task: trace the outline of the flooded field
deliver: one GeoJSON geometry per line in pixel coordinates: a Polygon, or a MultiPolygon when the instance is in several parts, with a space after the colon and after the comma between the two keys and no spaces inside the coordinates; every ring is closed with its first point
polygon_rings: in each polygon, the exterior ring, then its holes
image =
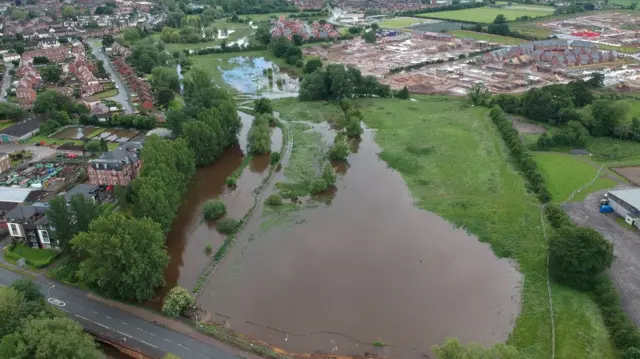
{"type": "MultiPolygon", "coordinates": [[[[239,112],[243,125],[239,138],[239,143],[226,149],[222,156],[209,166],[198,168],[190,183],[187,191],[167,239],[167,247],[170,257],[170,262],[165,272],[166,285],[153,300],[147,304],[160,310],[165,293],[175,286],[179,285],[190,290],[194,287],[202,270],[211,262],[211,255],[205,254],[204,249],[208,243],[213,247],[212,255],[220,247],[225,237],[215,230],[215,223],[204,220],[203,215],[203,208],[207,200],[220,197],[225,203],[229,217],[240,218],[253,206],[254,200],[251,191],[260,184],[269,167],[269,155],[255,156],[242,173],[235,189],[231,189],[225,185],[225,179],[235,171],[241,164],[245,156],[247,145],[246,138],[254,116],[239,112]]],[[[281,146],[282,137],[273,136],[273,141],[279,141],[281,146]]]]}
{"type": "Polygon", "coordinates": [[[50,136],[51,138],[64,139],[77,140],[81,140],[89,137],[89,135],[93,132],[98,129],[97,127],[83,126],[77,127],[69,127],[62,130],[50,136]]]}
{"type": "Polygon", "coordinates": [[[141,131],[125,129],[108,129],[94,137],[97,139],[104,139],[111,142],[126,142],[130,140],[139,135],[141,131]]]}
{"type": "Polygon", "coordinates": [[[247,57],[242,56],[232,58],[228,61],[232,68],[227,70],[220,68],[224,81],[240,92],[246,94],[273,93],[296,93],[299,87],[297,79],[291,78],[288,74],[280,72],[278,66],[262,57],[247,57]],[[268,71],[272,71],[271,80],[268,71]]]}
{"type": "MultiPolygon", "coordinates": [[[[417,209],[403,178],[378,158],[379,148],[373,140],[374,132],[367,129],[359,143],[354,143],[348,161],[334,164],[339,174],[336,188],[315,201],[316,207],[282,215],[276,225],[265,226],[257,219],[244,231],[199,296],[198,305],[209,313],[214,321],[288,351],[312,353],[319,351],[336,354],[357,355],[376,351],[397,358],[423,358],[431,354],[429,347],[443,342],[445,337],[456,336],[463,342],[474,341],[487,345],[506,340],[513,327],[519,308],[520,273],[505,259],[498,259],[487,245],[432,213],[417,209]]],[[[309,125],[316,131],[321,131],[326,145],[334,135],[327,124],[309,125]]]]}

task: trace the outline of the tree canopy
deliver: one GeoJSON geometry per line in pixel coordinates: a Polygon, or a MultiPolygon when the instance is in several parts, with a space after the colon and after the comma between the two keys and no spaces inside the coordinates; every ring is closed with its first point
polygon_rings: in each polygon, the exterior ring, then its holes
{"type": "Polygon", "coordinates": [[[109,295],[125,299],[142,301],[152,298],[156,289],[164,284],[164,269],[168,264],[169,258],[165,248],[165,237],[160,225],[148,218],[129,218],[119,212],[114,212],[98,218],[91,222],[89,231],[79,233],[72,239],[72,244],[85,258],[80,265],[79,276],[85,281],[100,291],[109,295]]]}
{"type": "Polygon", "coordinates": [[[381,97],[391,97],[391,91],[389,86],[380,84],[376,78],[372,76],[362,76],[361,71],[354,67],[346,67],[341,64],[330,64],[324,69],[318,67],[315,71],[304,76],[300,88],[299,95],[299,99],[304,101],[313,100],[324,100],[331,99],[338,100],[343,98],[364,97],[376,96],[381,97]]]}
{"type": "Polygon", "coordinates": [[[186,311],[191,309],[195,302],[195,298],[191,294],[191,293],[184,288],[177,286],[170,290],[164,300],[162,308],[163,313],[174,316],[180,316],[186,311]]]}

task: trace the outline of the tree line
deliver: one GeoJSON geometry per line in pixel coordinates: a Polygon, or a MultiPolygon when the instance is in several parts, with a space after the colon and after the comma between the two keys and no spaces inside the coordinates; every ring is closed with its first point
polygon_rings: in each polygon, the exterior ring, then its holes
{"type": "Polygon", "coordinates": [[[303,101],[318,100],[333,100],[348,99],[358,97],[391,97],[393,94],[389,85],[380,84],[374,76],[362,76],[360,70],[352,66],[346,67],[341,64],[330,64],[325,68],[319,67],[312,72],[304,75],[300,86],[299,99],[303,101]]]}
{"type": "Polygon", "coordinates": [[[92,337],[86,333],[79,324],[65,317],[57,315],[49,308],[38,286],[30,280],[21,279],[13,282],[10,287],[0,287],[0,348],[0,357],[16,359],[56,359],[60,358],[77,359],[98,359],[103,357],[92,337]]]}

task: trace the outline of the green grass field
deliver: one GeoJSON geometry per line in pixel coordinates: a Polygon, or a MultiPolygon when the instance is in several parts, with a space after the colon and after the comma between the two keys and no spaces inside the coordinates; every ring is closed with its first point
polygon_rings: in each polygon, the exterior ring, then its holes
{"type": "Polygon", "coordinates": [[[548,16],[553,14],[553,8],[539,7],[533,7],[520,9],[508,8],[489,8],[483,7],[481,8],[469,9],[419,14],[415,16],[419,17],[434,18],[449,20],[455,20],[488,24],[493,22],[497,15],[502,14],[506,17],[508,21],[514,21],[516,18],[524,16],[537,17],[541,17],[548,16]]]}
{"type": "Polygon", "coordinates": [[[113,88],[115,89],[111,89],[100,92],[93,95],[92,98],[103,99],[111,97],[118,95],[119,92],[118,89],[113,88]]]}
{"type": "Polygon", "coordinates": [[[404,28],[416,24],[423,22],[423,20],[417,18],[405,17],[397,17],[397,18],[386,20],[377,24],[382,28],[404,28]]]}
{"type": "MultiPolygon", "coordinates": [[[[496,254],[514,259],[524,276],[521,313],[507,343],[518,347],[523,357],[549,359],[551,350],[551,328],[546,283],[546,270],[545,257],[547,246],[540,228],[540,210],[537,199],[526,191],[525,181],[519,173],[512,168],[503,142],[487,116],[488,109],[468,106],[467,102],[459,98],[414,96],[419,102],[411,102],[389,99],[364,100],[362,110],[366,124],[376,130],[376,142],[384,149],[380,155],[389,165],[401,173],[414,196],[419,207],[436,213],[489,243],[496,254]],[[435,149],[427,154],[416,154],[408,148],[431,146],[435,149]],[[396,113],[402,113],[402,118],[397,118],[396,113]]],[[[556,331],[556,359],[588,358],[607,359],[616,357],[597,306],[588,295],[556,284],[552,284],[556,331]]]]}
{"type": "MultiPolygon", "coordinates": [[[[547,187],[551,194],[553,202],[561,202],[567,200],[571,193],[578,188],[592,180],[598,171],[597,167],[569,154],[551,153],[536,153],[534,157],[546,181],[547,187]]],[[[575,196],[573,201],[581,201],[589,194],[598,190],[614,187],[617,182],[602,174],[592,185],[575,196]]]]}
{"type": "Polygon", "coordinates": [[[527,42],[526,40],[515,38],[497,35],[476,32],[464,30],[456,30],[449,32],[459,38],[469,38],[482,41],[494,42],[506,45],[518,45],[527,42]]]}
{"type": "Polygon", "coordinates": [[[640,48],[639,48],[632,46],[617,46],[601,44],[598,44],[598,48],[602,50],[614,50],[618,52],[623,53],[634,54],[640,52],[640,48]]]}

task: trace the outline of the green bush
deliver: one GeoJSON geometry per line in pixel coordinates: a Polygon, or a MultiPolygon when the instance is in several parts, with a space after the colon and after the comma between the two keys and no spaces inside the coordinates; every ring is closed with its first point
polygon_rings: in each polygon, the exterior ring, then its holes
{"type": "Polygon", "coordinates": [[[273,194],[269,196],[265,202],[267,205],[272,206],[279,206],[283,204],[283,200],[282,200],[281,196],[280,196],[276,194],[273,194]]]}
{"type": "Polygon", "coordinates": [[[331,163],[326,163],[323,168],[322,177],[326,182],[327,186],[331,186],[335,185],[336,180],[337,176],[335,171],[331,163]]]}
{"type": "Polygon", "coordinates": [[[254,101],[254,110],[257,114],[261,114],[266,113],[271,114],[273,111],[271,100],[267,98],[261,98],[254,101]]]}
{"type": "Polygon", "coordinates": [[[212,251],[212,246],[211,244],[207,244],[205,248],[205,253],[210,254],[212,251]]]}
{"type": "Polygon", "coordinates": [[[553,227],[557,229],[564,227],[571,227],[574,225],[570,218],[563,209],[559,205],[553,204],[548,204],[545,208],[545,213],[548,220],[553,227]]]}
{"type": "Polygon", "coordinates": [[[224,218],[220,220],[219,220],[216,225],[216,230],[221,233],[228,235],[235,234],[236,232],[239,228],[241,224],[241,221],[231,218],[224,218]]]}
{"type": "Polygon", "coordinates": [[[309,187],[309,192],[313,194],[322,192],[328,189],[328,185],[325,179],[321,178],[316,178],[310,182],[309,187]]]}
{"type": "Polygon", "coordinates": [[[622,354],[621,359],[640,359],[640,348],[636,347],[630,347],[622,354]]]}
{"type": "Polygon", "coordinates": [[[164,300],[162,308],[162,312],[168,315],[177,316],[181,315],[192,307],[195,301],[195,299],[190,292],[183,288],[178,286],[176,286],[170,290],[164,300]]]}
{"type": "Polygon", "coordinates": [[[270,159],[270,163],[272,166],[276,164],[280,161],[281,155],[281,153],[279,152],[275,152],[271,154],[270,159]]]}
{"type": "Polygon", "coordinates": [[[225,181],[226,185],[230,187],[235,187],[237,179],[235,177],[231,176],[229,177],[227,177],[225,181]]]}
{"type": "Polygon", "coordinates": [[[209,220],[216,220],[222,217],[226,214],[226,207],[224,203],[220,200],[210,200],[205,203],[204,209],[204,217],[209,220]]]}
{"type": "Polygon", "coordinates": [[[344,138],[341,134],[335,137],[334,143],[329,152],[329,158],[332,160],[345,160],[350,152],[349,148],[344,138]]]}

